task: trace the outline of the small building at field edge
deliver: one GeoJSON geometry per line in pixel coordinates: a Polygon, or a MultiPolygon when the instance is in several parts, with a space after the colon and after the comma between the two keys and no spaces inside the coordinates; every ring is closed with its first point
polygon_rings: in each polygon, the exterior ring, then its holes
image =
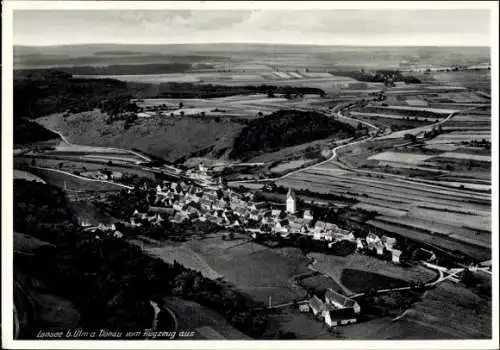
{"type": "Polygon", "coordinates": [[[325,294],[325,302],[315,295],[309,300],[309,305],[310,309],[315,316],[322,319],[330,327],[355,323],[357,322],[357,318],[361,311],[360,305],[355,300],[345,296],[330,289],[328,289],[325,294]]]}

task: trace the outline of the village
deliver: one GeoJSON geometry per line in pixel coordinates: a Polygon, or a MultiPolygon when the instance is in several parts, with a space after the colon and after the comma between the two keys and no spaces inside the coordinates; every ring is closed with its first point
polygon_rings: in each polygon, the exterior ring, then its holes
{"type": "MultiPolygon", "coordinates": [[[[400,264],[401,250],[397,249],[398,243],[395,238],[368,232],[365,237],[354,236],[354,232],[340,228],[336,223],[315,219],[311,209],[298,209],[298,197],[292,189],[288,191],[285,205],[263,201],[256,201],[254,192],[247,191],[241,192],[226,186],[220,181],[214,181],[202,165],[189,172],[189,180],[163,180],[155,186],[146,182],[133,190],[127,190],[127,194],[137,193],[144,198],[142,207],[134,207],[128,215],[126,225],[129,229],[148,228],[162,229],[169,223],[173,225],[200,223],[209,223],[229,232],[223,239],[232,239],[235,232],[247,234],[250,240],[262,242],[296,243],[301,239],[306,239],[314,243],[316,247],[322,246],[326,251],[337,244],[347,243],[354,247],[353,252],[364,253],[383,259],[390,263],[400,264]]],[[[361,311],[359,305],[355,300],[329,288],[326,292],[323,300],[315,294],[298,306],[299,311],[309,313],[329,327],[351,324],[357,322],[361,311]]],[[[81,222],[87,231],[95,233],[97,238],[101,235],[111,235],[116,238],[124,238],[124,234],[118,230],[115,224],[101,224],[94,226],[81,222]]],[[[426,260],[432,262],[435,258],[433,253],[429,252],[432,256],[426,260]]]]}
{"type": "MultiPolygon", "coordinates": [[[[263,201],[255,201],[255,193],[248,191],[243,192],[225,186],[221,181],[214,181],[207,172],[206,168],[200,164],[197,170],[189,170],[189,180],[164,180],[153,188],[145,183],[138,188],[147,203],[147,211],[135,208],[128,219],[131,227],[141,227],[146,226],[161,227],[165,221],[177,224],[188,222],[208,222],[224,228],[248,233],[252,239],[261,241],[268,240],[283,241],[304,237],[329,248],[340,242],[349,242],[359,250],[369,251],[374,255],[382,257],[395,263],[400,263],[401,250],[397,248],[397,239],[384,235],[380,237],[372,232],[367,233],[365,237],[356,237],[352,231],[343,229],[335,223],[316,219],[309,208],[299,210],[297,197],[292,188],[288,191],[285,205],[263,201]]],[[[95,228],[105,231],[111,231],[115,226],[102,224],[95,228]]]]}

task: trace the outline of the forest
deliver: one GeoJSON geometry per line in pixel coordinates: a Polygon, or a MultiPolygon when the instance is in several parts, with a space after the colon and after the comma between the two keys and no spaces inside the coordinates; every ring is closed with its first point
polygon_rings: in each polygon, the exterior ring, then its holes
{"type": "Polygon", "coordinates": [[[253,120],[244,128],[236,138],[234,142],[230,157],[234,159],[239,158],[244,156],[249,158],[263,152],[271,152],[283,148],[305,143],[310,141],[332,137],[339,139],[347,138],[355,135],[356,129],[350,125],[345,124],[317,112],[308,112],[293,110],[280,110],[265,117],[253,120]]]}
{"type": "Polygon", "coordinates": [[[349,77],[359,81],[368,82],[374,82],[387,83],[388,81],[397,82],[404,82],[407,84],[420,84],[421,82],[419,79],[413,76],[403,75],[400,71],[396,70],[383,70],[369,71],[361,70],[359,71],[350,71],[330,72],[331,74],[336,75],[349,77]]]}
{"type": "MultiPolygon", "coordinates": [[[[122,64],[102,66],[82,66],[62,67],[58,67],[57,70],[70,75],[130,75],[153,74],[184,73],[192,69],[192,65],[188,63],[181,63],[174,62],[170,63],[133,64],[122,64]]],[[[27,69],[21,70],[22,74],[36,74],[40,73],[42,74],[48,70],[41,68],[39,69],[27,69]]]]}

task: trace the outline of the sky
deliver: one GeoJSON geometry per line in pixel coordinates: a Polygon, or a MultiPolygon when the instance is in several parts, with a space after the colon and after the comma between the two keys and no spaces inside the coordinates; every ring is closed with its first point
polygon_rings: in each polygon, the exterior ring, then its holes
{"type": "Polygon", "coordinates": [[[487,10],[304,10],[263,10],[89,10],[14,10],[14,45],[60,45],[94,43],[139,44],[203,43],[253,43],[376,46],[380,45],[395,46],[490,46],[490,14],[487,10]]]}

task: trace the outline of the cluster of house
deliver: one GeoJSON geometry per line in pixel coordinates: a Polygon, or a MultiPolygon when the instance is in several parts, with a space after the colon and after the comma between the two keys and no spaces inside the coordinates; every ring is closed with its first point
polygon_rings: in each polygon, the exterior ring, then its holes
{"type": "Polygon", "coordinates": [[[80,176],[87,177],[92,179],[101,180],[119,180],[123,178],[123,173],[116,171],[86,171],[88,172],[84,172],[80,173],[80,176]]]}
{"type": "Polygon", "coordinates": [[[122,233],[118,230],[117,229],[114,223],[108,224],[101,223],[96,226],[93,225],[89,222],[83,219],[79,220],[79,224],[83,227],[85,231],[88,231],[96,234],[95,238],[100,239],[100,235],[105,236],[103,235],[111,236],[117,238],[121,238],[123,237],[123,233],[122,233]]]}
{"type": "Polygon", "coordinates": [[[391,258],[394,263],[400,263],[400,258],[402,251],[395,248],[397,242],[395,238],[386,236],[384,235],[381,237],[371,232],[369,232],[365,239],[357,238],[357,248],[361,250],[369,250],[378,256],[383,256],[387,253],[391,255],[391,258]]]}
{"type": "MultiPolygon", "coordinates": [[[[188,169],[185,173],[185,176],[198,183],[202,186],[212,186],[216,185],[216,183],[212,177],[208,173],[208,168],[203,165],[204,164],[199,164],[197,168],[188,169]]],[[[221,181],[219,178],[219,186],[221,181]]]]}
{"type": "Polygon", "coordinates": [[[273,210],[262,218],[261,225],[258,230],[254,229],[252,234],[255,238],[259,233],[267,233],[271,232],[284,238],[286,238],[292,234],[299,234],[309,236],[314,240],[329,242],[329,246],[340,240],[356,241],[355,237],[351,231],[341,229],[336,224],[319,220],[315,222],[310,210],[304,210],[302,215],[297,215],[297,199],[294,192],[291,188],[287,193],[286,204],[286,216],[282,215],[281,210],[273,210]]]}
{"type": "Polygon", "coordinates": [[[130,219],[132,226],[141,226],[146,223],[153,225],[160,225],[166,220],[176,223],[182,223],[186,221],[212,222],[221,226],[230,227],[237,227],[241,225],[252,217],[252,210],[255,206],[248,206],[247,201],[254,197],[250,193],[243,195],[239,194],[228,188],[216,187],[203,187],[188,183],[184,181],[174,182],[165,181],[161,184],[157,185],[153,196],[148,192],[146,197],[149,207],[147,212],[140,212],[136,209],[130,219]]]}
{"type": "MultiPolygon", "coordinates": [[[[273,234],[285,238],[293,234],[310,235],[313,240],[320,240],[333,244],[338,241],[345,240],[357,242],[352,232],[340,228],[335,224],[323,221],[314,222],[314,218],[309,209],[305,210],[301,215],[297,215],[296,204],[296,197],[292,189],[287,193],[286,210],[273,207],[266,202],[254,202],[252,192],[241,194],[223,186],[200,186],[183,181],[173,182],[165,181],[161,184],[157,184],[153,195],[146,187],[142,188],[147,191],[146,198],[149,205],[147,212],[134,211],[130,218],[131,226],[141,226],[146,225],[161,226],[166,220],[176,223],[181,223],[188,221],[210,222],[225,227],[240,227],[251,233],[253,238],[262,235],[273,234]]],[[[202,177],[204,172],[198,172],[202,177]]]]}
{"type": "MultiPolygon", "coordinates": [[[[395,248],[397,239],[385,236],[380,237],[373,233],[369,233],[365,239],[355,237],[351,231],[342,229],[333,223],[319,220],[315,220],[310,210],[297,211],[297,199],[293,189],[289,190],[286,197],[286,211],[279,207],[272,206],[267,202],[255,202],[253,192],[247,192],[242,194],[220,184],[214,185],[205,167],[199,166],[197,170],[192,172],[192,176],[197,175],[197,184],[181,180],[177,181],[164,181],[155,188],[151,188],[145,183],[141,188],[145,194],[145,198],[149,206],[147,211],[142,212],[136,209],[131,215],[130,220],[131,227],[139,227],[144,225],[161,226],[167,221],[180,224],[187,221],[209,222],[226,228],[240,227],[250,233],[253,238],[260,236],[272,235],[284,238],[297,234],[308,236],[313,240],[327,242],[329,247],[340,241],[347,241],[356,242],[358,250],[369,250],[380,256],[386,256],[390,252],[393,262],[398,263],[401,251],[395,248]]],[[[95,228],[114,235],[115,229],[102,224],[95,228]]],[[[116,236],[123,236],[119,231],[116,236]]]]}
{"type": "Polygon", "coordinates": [[[359,304],[353,299],[345,296],[331,289],[327,289],[325,293],[325,302],[315,295],[314,294],[307,304],[304,304],[299,307],[300,311],[305,312],[311,311],[313,315],[324,322],[327,326],[331,327],[350,324],[357,322],[361,309],[359,304]]]}

